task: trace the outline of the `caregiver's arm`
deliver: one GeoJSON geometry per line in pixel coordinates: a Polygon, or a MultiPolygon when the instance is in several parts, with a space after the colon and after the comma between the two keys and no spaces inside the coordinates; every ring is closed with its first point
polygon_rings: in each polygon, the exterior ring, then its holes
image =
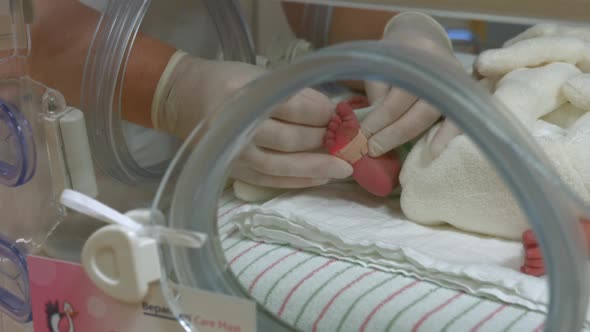
{"type": "MultiPolygon", "coordinates": [[[[330,28],[328,34],[327,46],[348,41],[363,40],[381,40],[386,23],[397,13],[393,12],[367,9],[340,7],[334,7],[332,13],[330,28]]],[[[298,38],[310,40],[312,36],[307,36],[304,24],[304,4],[296,2],[289,2],[285,1],[283,4],[283,9],[292,30],[298,38]]],[[[351,88],[360,91],[364,90],[363,82],[355,81],[346,81],[345,84],[351,88]]]]}
{"type": "MultiPolygon", "coordinates": [[[[362,40],[376,40],[381,39],[385,25],[397,13],[393,12],[367,9],[340,7],[334,7],[332,12],[331,23],[328,38],[328,44],[330,45],[347,41],[362,40]]],[[[283,9],[291,27],[298,38],[309,38],[309,36],[305,36],[305,27],[303,26],[304,12],[304,4],[293,2],[283,2],[283,9]]]]}
{"type": "MultiPolygon", "coordinates": [[[[76,107],[80,106],[81,87],[84,65],[93,35],[100,17],[100,13],[82,4],[76,0],[35,0],[35,21],[31,28],[32,49],[29,74],[36,80],[61,92],[65,97],[68,104],[76,107]]],[[[155,89],[161,75],[175,49],[148,36],[138,33],[125,74],[122,99],[123,117],[127,120],[151,128],[150,108],[155,89]]]]}

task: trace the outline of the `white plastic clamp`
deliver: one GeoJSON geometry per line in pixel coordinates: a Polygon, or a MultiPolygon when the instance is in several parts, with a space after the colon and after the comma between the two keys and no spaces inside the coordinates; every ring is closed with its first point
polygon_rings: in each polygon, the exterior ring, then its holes
{"type": "Polygon", "coordinates": [[[82,265],[87,275],[101,291],[114,298],[123,302],[134,303],[142,301],[148,293],[150,284],[159,280],[161,276],[160,259],[158,248],[158,241],[168,244],[196,248],[201,248],[207,239],[205,234],[156,226],[148,225],[151,213],[149,210],[133,210],[124,215],[105,205],[81,193],[71,190],[63,190],[60,200],[63,205],[84,214],[111,224],[98,230],[88,239],[83,248],[82,255],[82,265]]]}

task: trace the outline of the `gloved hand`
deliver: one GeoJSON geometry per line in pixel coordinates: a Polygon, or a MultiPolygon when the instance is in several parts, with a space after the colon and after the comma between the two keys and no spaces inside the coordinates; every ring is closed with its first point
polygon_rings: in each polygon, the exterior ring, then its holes
{"type": "MultiPolygon", "coordinates": [[[[369,114],[362,124],[363,132],[368,135],[369,155],[373,157],[378,157],[415,138],[428,129],[440,118],[440,114],[435,107],[405,91],[380,82],[365,82],[365,89],[370,102],[378,105],[374,111],[369,114]]],[[[451,43],[443,27],[438,24],[433,18],[424,14],[412,12],[404,12],[393,17],[386,26],[383,35],[383,41],[390,41],[402,44],[406,43],[410,46],[419,48],[461,68],[461,64],[454,56],[451,43]]],[[[436,155],[445,148],[449,141],[461,132],[449,121],[445,121],[434,138],[431,148],[436,155]]]]}
{"type": "MultiPolygon", "coordinates": [[[[257,131],[253,140],[246,147],[237,161],[231,173],[233,178],[252,184],[269,187],[288,188],[300,188],[324,184],[331,180],[349,177],[353,171],[351,165],[341,159],[319,151],[323,144],[323,138],[332,115],[333,106],[327,97],[313,89],[304,89],[276,108],[270,119],[266,120],[257,131]]],[[[152,120],[154,127],[183,138],[187,137],[196,125],[209,114],[216,111],[219,105],[245,84],[265,73],[265,69],[244,63],[213,61],[194,58],[182,52],[177,52],[171,59],[158,84],[152,106],[152,120]]]]}

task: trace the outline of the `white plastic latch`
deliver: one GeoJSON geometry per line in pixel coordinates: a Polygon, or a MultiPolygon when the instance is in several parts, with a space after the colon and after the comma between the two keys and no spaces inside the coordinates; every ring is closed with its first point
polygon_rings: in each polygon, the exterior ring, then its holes
{"type": "MultiPolygon", "coordinates": [[[[74,108],[65,106],[63,107],[46,105],[47,111],[43,119],[47,148],[51,156],[49,163],[54,193],[57,195],[65,189],[73,189],[93,197],[98,196],[98,187],[92,157],[90,151],[90,146],[83,112],[74,108]],[[52,111],[52,107],[58,108],[52,111]]],[[[46,95],[58,98],[64,98],[57,92],[51,89],[51,94],[47,93],[46,95]]]]}
{"type": "Polygon", "coordinates": [[[64,190],[60,200],[63,205],[84,214],[112,224],[99,229],[88,239],[83,248],[82,255],[82,264],[87,274],[97,287],[110,296],[123,302],[134,303],[142,301],[148,293],[150,283],[160,280],[161,275],[160,260],[158,250],[158,242],[194,248],[200,248],[205,242],[207,238],[205,234],[156,226],[148,225],[151,214],[149,210],[133,210],[124,215],[101,203],[88,196],[72,190],[64,190]]]}

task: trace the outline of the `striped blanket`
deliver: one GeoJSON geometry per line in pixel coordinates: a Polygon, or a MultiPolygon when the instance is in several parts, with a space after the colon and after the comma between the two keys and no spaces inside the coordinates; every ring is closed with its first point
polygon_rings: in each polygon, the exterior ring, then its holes
{"type": "Polygon", "coordinates": [[[247,204],[236,199],[230,191],[224,194],[220,202],[219,225],[223,248],[231,270],[243,286],[258,303],[297,330],[310,331],[542,331],[545,315],[520,307],[476,297],[457,291],[444,288],[434,284],[398,274],[384,272],[298,250],[288,246],[254,242],[242,236],[233,225],[228,223],[229,217],[247,204]]]}

